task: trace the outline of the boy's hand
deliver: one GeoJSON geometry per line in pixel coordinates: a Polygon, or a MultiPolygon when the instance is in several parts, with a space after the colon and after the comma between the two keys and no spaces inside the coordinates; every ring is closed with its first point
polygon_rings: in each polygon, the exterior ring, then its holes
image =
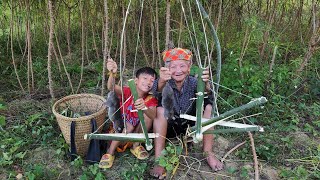
{"type": "Polygon", "coordinates": [[[203,72],[202,76],[201,77],[204,82],[209,82],[210,74],[209,70],[207,67],[203,72]]]}
{"type": "Polygon", "coordinates": [[[165,82],[171,79],[171,73],[168,68],[165,67],[161,67],[160,70],[159,74],[160,72],[160,79],[161,81],[165,82]]]}
{"type": "Polygon", "coordinates": [[[116,73],[117,71],[117,63],[115,61],[114,62],[112,58],[109,58],[107,61],[107,70],[108,68],[109,72],[116,73]]]}
{"type": "Polygon", "coordinates": [[[142,98],[138,98],[140,99],[137,99],[134,103],[135,108],[138,110],[142,110],[146,109],[145,103],[143,99],[142,98]]]}

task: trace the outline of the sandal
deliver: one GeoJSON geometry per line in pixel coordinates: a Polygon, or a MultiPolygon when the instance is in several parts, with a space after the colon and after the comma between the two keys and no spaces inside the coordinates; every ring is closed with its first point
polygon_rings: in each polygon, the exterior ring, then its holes
{"type": "Polygon", "coordinates": [[[147,159],[149,157],[149,153],[146,151],[144,147],[140,145],[133,149],[131,148],[130,150],[133,155],[138,159],[143,160],[147,159]],[[144,156],[143,154],[145,154],[143,153],[148,154],[144,156]]]}
{"type": "Polygon", "coordinates": [[[106,169],[111,168],[113,164],[115,157],[114,155],[108,154],[104,154],[101,159],[99,163],[99,168],[106,169]]]}

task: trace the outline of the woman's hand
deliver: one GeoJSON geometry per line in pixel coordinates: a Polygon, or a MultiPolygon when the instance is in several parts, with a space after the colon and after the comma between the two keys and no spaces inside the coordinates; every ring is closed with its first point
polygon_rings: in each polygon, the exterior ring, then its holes
{"type": "Polygon", "coordinates": [[[159,80],[163,82],[166,82],[171,79],[171,73],[168,68],[164,67],[161,67],[159,72],[160,74],[160,79],[159,80]]]}
{"type": "Polygon", "coordinates": [[[209,70],[207,67],[206,70],[205,68],[201,77],[204,82],[209,82],[210,74],[209,70]]]}

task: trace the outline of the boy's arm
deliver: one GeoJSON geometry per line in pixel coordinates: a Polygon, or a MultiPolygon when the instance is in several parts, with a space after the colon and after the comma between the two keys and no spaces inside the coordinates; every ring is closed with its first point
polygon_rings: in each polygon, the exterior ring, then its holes
{"type": "Polygon", "coordinates": [[[114,59],[109,58],[107,61],[107,68],[109,71],[109,76],[107,85],[107,89],[110,91],[114,90],[117,95],[121,95],[122,92],[121,87],[115,84],[115,81],[117,69],[117,65],[115,61],[112,60],[114,59]]]}
{"type": "Polygon", "coordinates": [[[152,105],[154,106],[149,106],[145,111],[146,106],[147,107],[144,100],[142,99],[144,98],[140,98],[138,99],[134,102],[135,109],[136,108],[138,110],[143,110],[144,114],[150,118],[150,119],[154,119],[156,116],[156,106],[152,105]]]}
{"type": "Polygon", "coordinates": [[[155,106],[151,106],[149,107],[145,110],[143,111],[145,115],[149,117],[151,119],[155,119],[156,115],[156,107],[155,106]]]}
{"type": "Polygon", "coordinates": [[[109,76],[107,86],[108,90],[110,91],[114,90],[114,91],[117,95],[121,95],[122,91],[121,92],[121,87],[119,85],[115,84],[116,73],[113,73],[109,72],[109,76]]]}

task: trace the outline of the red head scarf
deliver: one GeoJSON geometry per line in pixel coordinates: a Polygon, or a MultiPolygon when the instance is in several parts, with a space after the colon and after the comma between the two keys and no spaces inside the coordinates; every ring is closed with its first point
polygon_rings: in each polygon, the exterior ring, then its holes
{"type": "Polygon", "coordinates": [[[169,49],[165,51],[162,53],[163,57],[163,59],[165,62],[179,60],[185,60],[190,61],[192,56],[192,52],[191,51],[187,49],[177,48],[172,48],[174,49],[169,49]]]}

